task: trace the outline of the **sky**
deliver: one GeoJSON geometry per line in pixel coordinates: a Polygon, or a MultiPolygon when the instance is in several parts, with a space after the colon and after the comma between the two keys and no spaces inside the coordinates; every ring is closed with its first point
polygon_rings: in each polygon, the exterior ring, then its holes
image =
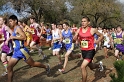
{"type": "Polygon", "coordinates": [[[120,2],[124,2],[124,0],[119,0],[120,2]]]}

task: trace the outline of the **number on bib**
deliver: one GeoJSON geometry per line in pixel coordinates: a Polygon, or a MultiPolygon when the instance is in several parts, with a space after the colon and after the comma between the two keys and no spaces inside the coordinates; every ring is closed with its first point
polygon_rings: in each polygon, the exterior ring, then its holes
{"type": "Polygon", "coordinates": [[[68,39],[65,39],[65,44],[70,44],[70,39],[66,38],[68,39]]]}
{"type": "Polygon", "coordinates": [[[84,48],[88,48],[88,41],[81,41],[81,47],[84,48]]]}

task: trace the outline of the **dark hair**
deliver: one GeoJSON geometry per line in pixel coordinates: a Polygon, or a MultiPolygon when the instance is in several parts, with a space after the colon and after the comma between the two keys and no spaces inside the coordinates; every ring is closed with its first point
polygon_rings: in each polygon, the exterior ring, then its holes
{"type": "Polygon", "coordinates": [[[45,25],[49,27],[51,25],[48,23],[45,25]]]}
{"type": "Polygon", "coordinates": [[[12,15],[8,18],[11,19],[15,21],[16,20],[17,21],[16,24],[18,24],[18,20],[17,16],[13,15],[12,15]]]}
{"type": "Polygon", "coordinates": [[[64,22],[63,24],[67,24],[65,25],[69,26],[68,22],[64,22]]]}
{"type": "Polygon", "coordinates": [[[89,17],[85,16],[83,16],[82,19],[87,19],[87,21],[89,21],[90,23],[90,21],[89,17]]]}
{"type": "Polygon", "coordinates": [[[35,16],[31,16],[30,19],[36,20],[35,16]]]}
{"type": "Polygon", "coordinates": [[[118,27],[122,28],[121,25],[117,25],[117,29],[118,27]]]}
{"type": "Polygon", "coordinates": [[[4,23],[7,24],[7,18],[5,17],[3,17],[4,23]]]}
{"type": "Polygon", "coordinates": [[[23,23],[22,20],[18,20],[18,22],[23,23]]]}
{"type": "Polygon", "coordinates": [[[23,20],[23,23],[27,25],[27,20],[23,20]]]}

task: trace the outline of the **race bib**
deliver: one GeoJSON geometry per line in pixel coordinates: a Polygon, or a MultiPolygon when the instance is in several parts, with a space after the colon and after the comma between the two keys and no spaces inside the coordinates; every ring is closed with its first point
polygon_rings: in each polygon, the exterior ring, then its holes
{"type": "Polygon", "coordinates": [[[114,43],[118,44],[122,44],[122,43],[121,39],[117,38],[115,40],[114,38],[114,43]]]}
{"type": "Polygon", "coordinates": [[[88,48],[88,41],[81,41],[81,47],[84,48],[88,48]]]}
{"type": "Polygon", "coordinates": [[[5,40],[3,33],[2,35],[2,40],[5,40]]]}
{"type": "Polygon", "coordinates": [[[68,38],[64,40],[65,45],[66,44],[70,44],[70,39],[68,38]]]}
{"type": "Polygon", "coordinates": [[[106,36],[104,36],[104,41],[107,41],[106,36]]]}
{"type": "Polygon", "coordinates": [[[51,34],[47,33],[48,36],[51,34]]]}
{"type": "Polygon", "coordinates": [[[34,29],[31,30],[32,34],[35,34],[34,29]]]}

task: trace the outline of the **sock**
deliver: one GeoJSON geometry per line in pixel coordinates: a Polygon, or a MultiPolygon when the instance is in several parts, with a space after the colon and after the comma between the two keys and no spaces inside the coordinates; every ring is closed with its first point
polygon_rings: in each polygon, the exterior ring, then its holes
{"type": "Polygon", "coordinates": [[[3,64],[6,70],[7,73],[7,71],[8,61],[4,61],[3,64]]]}

